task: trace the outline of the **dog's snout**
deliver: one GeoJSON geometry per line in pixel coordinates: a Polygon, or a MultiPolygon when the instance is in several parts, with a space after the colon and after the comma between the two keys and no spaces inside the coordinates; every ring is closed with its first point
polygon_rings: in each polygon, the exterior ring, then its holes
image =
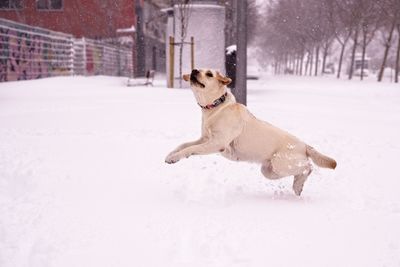
{"type": "Polygon", "coordinates": [[[190,78],[192,80],[197,80],[197,76],[199,73],[200,72],[196,69],[193,69],[191,73],[190,78]]]}

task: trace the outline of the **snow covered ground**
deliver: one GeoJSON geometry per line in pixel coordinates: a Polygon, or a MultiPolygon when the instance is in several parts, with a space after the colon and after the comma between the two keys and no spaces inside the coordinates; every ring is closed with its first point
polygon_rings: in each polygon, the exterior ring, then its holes
{"type": "Polygon", "coordinates": [[[248,107],[256,116],[287,130],[338,161],[337,170],[316,169],[310,177],[300,198],[295,196],[291,189],[292,178],[272,182],[262,177],[258,165],[231,162],[217,155],[192,157],[170,166],[164,163],[165,155],[180,143],[197,138],[200,132],[200,111],[189,90],[172,90],[163,88],[161,80],[155,88],[123,86],[127,79],[106,77],[59,77],[32,81],[0,83],[0,267],[144,266],[400,266],[400,142],[400,85],[367,81],[338,81],[333,78],[266,77],[249,83],[248,107]]]}

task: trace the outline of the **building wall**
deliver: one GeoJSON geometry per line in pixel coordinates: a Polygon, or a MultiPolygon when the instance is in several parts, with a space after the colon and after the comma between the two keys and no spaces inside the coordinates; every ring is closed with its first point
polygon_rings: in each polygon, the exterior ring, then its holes
{"type": "Polygon", "coordinates": [[[150,69],[154,70],[159,73],[165,73],[166,59],[165,44],[156,39],[151,38],[149,37],[145,37],[146,41],[145,40],[146,46],[146,70],[150,70],[150,69]]]}
{"type": "MultiPolygon", "coordinates": [[[[206,3],[195,3],[190,8],[187,32],[184,42],[182,57],[182,74],[191,73],[191,47],[189,43],[194,36],[194,68],[206,68],[215,69],[225,73],[225,7],[217,4],[206,3]]],[[[180,28],[181,30],[178,6],[174,6],[174,12],[175,20],[171,18],[169,19],[167,35],[175,36],[175,43],[180,43],[180,28]],[[172,25],[175,21],[175,27],[172,25]]],[[[179,74],[179,62],[180,56],[179,49],[179,45],[175,45],[174,50],[174,87],[179,87],[179,81],[181,78],[179,74]]],[[[167,65],[168,73],[168,78],[170,74],[169,66],[167,65]]],[[[183,83],[183,86],[188,86],[188,83],[183,83]]]]}
{"type": "Polygon", "coordinates": [[[116,35],[116,30],[120,28],[128,28],[135,24],[135,0],[63,0],[63,6],[61,10],[38,10],[36,7],[36,0],[23,0],[23,9],[11,10],[6,10],[0,9],[0,17],[11,20],[35,26],[43,27],[52,30],[72,34],[76,37],[102,38],[113,37],[116,35]]]}
{"type": "Polygon", "coordinates": [[[156,5],[153,1],[145,1],[143,4],[143,16],[144,24],[143,30],[145,42],[145,58],[146,70],[154,69],[157,72],[165,73],[165,47],[166,25],[167,18],[166,14],[160,11],[160,6],[156,5]]]}

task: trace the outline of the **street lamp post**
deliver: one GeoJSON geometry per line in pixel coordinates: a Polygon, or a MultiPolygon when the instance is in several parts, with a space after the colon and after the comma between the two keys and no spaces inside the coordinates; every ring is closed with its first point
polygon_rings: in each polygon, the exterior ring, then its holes
{"type": "Polygon", "coordinates": [[[134,63],[135,75],[135,77],[144,77],[145,73],[145,57],[146,59],[145,50],[145,38],[143,30],[144,24],[143,12],[143,8],[141,5],[141,1],[136,1],[135,9],[136,15],[136,20],[137,18],[136,25],[137,26],[136,33],[135,43],[136,49],[136,59],[134,63]]]}
{"type": "Polygon", "coordinates": [[[247,103],[247,0],[238,0],[237,3],[237,47],[236,78],[236,82],[234,92],[236,98],[239,103],[246,105],[247,103]]]}

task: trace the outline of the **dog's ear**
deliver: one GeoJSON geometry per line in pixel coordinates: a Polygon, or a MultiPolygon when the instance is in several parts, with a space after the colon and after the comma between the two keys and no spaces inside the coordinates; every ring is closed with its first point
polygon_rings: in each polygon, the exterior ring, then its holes
{"type": "Polygon", "coordinates": [[[217,71],[216,73],[216,77],[222,84],[227,85],[231,83],[233,81],[229,78],[224,76],[217,71]]]}
{"type": "Polygon", "coordinates": [[[190,74],[184,74],[183,77],[184,82],[185,81],[189,81],[190,79],[190,74]]]}

